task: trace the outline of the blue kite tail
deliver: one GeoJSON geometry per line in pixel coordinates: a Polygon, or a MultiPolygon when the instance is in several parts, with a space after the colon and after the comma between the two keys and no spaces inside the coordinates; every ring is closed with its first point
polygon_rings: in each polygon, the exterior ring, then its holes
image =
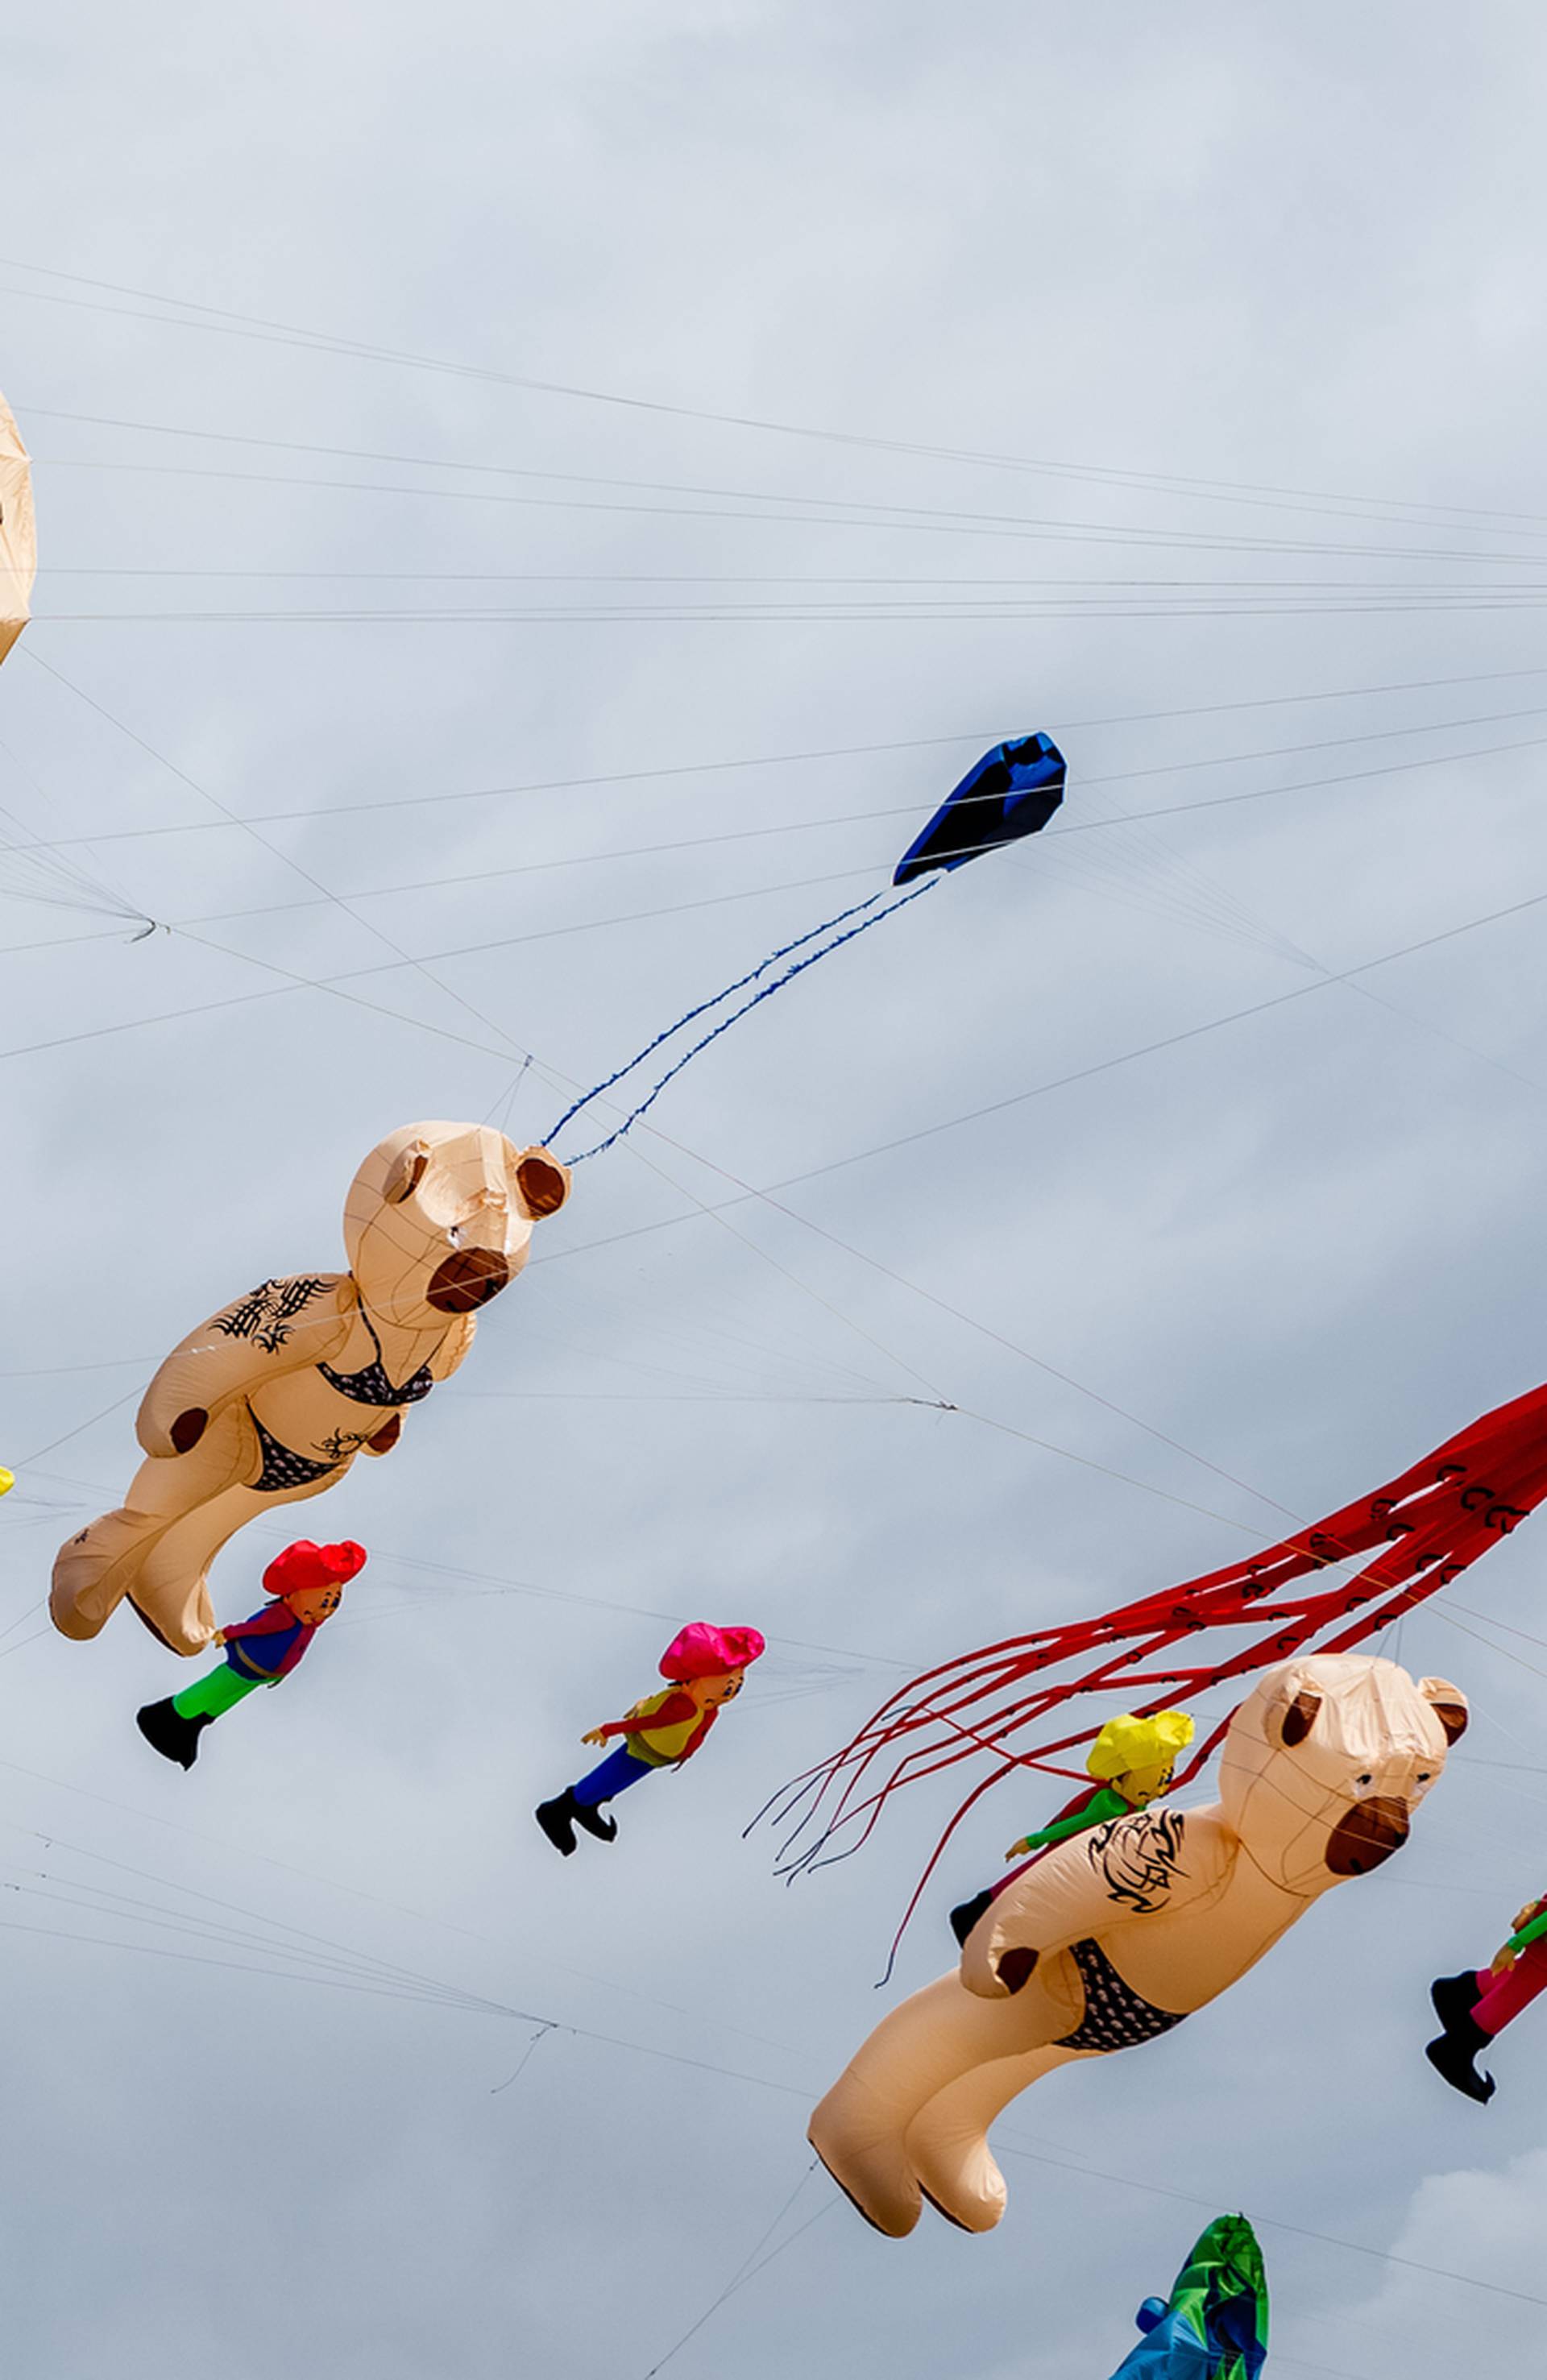
{"type": "Polygon", "coordinates": [[[752,969],[708,999],[696,1004],[650,1040],[633,1057],[576,1099],[543,1138],[542,1146],[553,1148],[560,1132],[591,1103],[644,1062],[655,1050],[700,1015],[756,980],[771,967],[818,937],[873,906],[883,896],[877,892],[770,953],[752,969]]]}
{"type": "MultiPolygon", "coordinates": [[[[868,911],[858,923],[786,969],[723,1019],[676,1060],[648,1094],[606,1137],[565,1161],[572,1167],[612,1148],[648,1111],[673,1079],[698,1055],[752,1009],[815,964],[932,889],[937,878],[932,877],[879,909],[871,905],[882,897],[878,894],[833,918],[786,948],[792,950],[862,911],[868,911]]],[[[742,982],[749,981],[786,952],[775,953],[742,982]]],[[[688,1013],[691,1016],[717,1004],[717,1000],[700,1003],[699,1009],[688,1013]]],[[[655,1046],[678,1028],[675,1025],[658,1038],[655,1046]]],[[[570,1111],[573,1115],[585,1101],[581,1101],[570,1111]]],[[[552,1146],[552,1135],[546,1145],[552,1146]]],[[[688,1020],[679,1018],[678,1025],[688,1020]]]]}

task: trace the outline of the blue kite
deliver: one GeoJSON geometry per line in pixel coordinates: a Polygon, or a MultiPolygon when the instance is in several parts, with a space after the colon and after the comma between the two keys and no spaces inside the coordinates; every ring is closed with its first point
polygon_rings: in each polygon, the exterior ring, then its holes
{"type": "Polygon", "coordinates": [[[982,854],[1042,830],[1062,804],[1066,776],[1066,760],[1049,736],[1040,732],[994,746],[957,784],[899,862],[892,881],[899,887],[935,868],[953,870],[982,854]]]}
{"type": "Polygon", "coordinates": [[[1112,2380],[1258,2380],[1267,2358],[1269,2306],[1263,2260],[1251,2226],[1244,2216],[1222,2216],[1200,2236],[1166,2301],[1149,2297],[1140,2308],[1136,2322],[1145,2336],[1114,2374],[1112,2380]]]}
{"type": "Polygon", "coordinates": [[[543,1138],[550,1148],[577,1116],[695,1022],[744,990],[749,994],[677,1057],[604,1138],[566,1159],[572,1166],[612,1147],[649,1110],[672,1080],[697,1056],[751,1009],[823,958],[930,891],[940,875],[953,871],[974,858],[1042,830],[1062,803],[1066,776],[1066,759],[1047,734],[1037,732],[992,747],[951,792],[896,866],[891,889],[912,886],[890,901],[879,891],[779,948],[720,991],[693,1006],[648,1041],[634,1056],[575,1100],[543,1138]],[[781,973],[770,973],[788,959],[781,973]]]}

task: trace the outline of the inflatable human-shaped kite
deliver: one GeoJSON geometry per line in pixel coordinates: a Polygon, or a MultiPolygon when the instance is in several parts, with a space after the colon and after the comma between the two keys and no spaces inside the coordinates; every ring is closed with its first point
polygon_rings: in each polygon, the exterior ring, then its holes
{"type": "Polygon", "coordinates": [[[1443,2025],[1443,2033],[1425,2046],[1429,2061],[1452,2087],[1482,2105],[1492,2097],[1496,2085],[1491,2073],[1478,2073],[1473,2060],[1504,2028],[1547,1989],[1547,1895],[1526,1904],[1515,1916],[1511,1935],[1486,1969],[1439,1978],[1431,1985],[1431,1998],[1443,2025]]]}
{"type": "Polygon", "coordinates": [[[212,1642],[225,1652],[224,1664],[171,1697],[142,1706],[136,1715],[140,1732],[161,1756],[189,1769],[197,1760],[202,1730],[261,1686],[274,1687],[293,1673],[314,1643],[322,1626],[340,1607],[344,1584],[358,1574],[367,1560],[365,1548],[352,1541],[323,1546],[301,1539],[286,1547],[264,1571],[262,1585],[272,1601],[258,1612],[216,1631],[212,1642]]]}
{"type": "Polygon", "coordinates": [[[1465,1696],[1443,1680],[1414,1681],[1388,1660],[1349,1655],[1302,1658],[1268,1671],[1234,1717],[1220,1751],[1220,1801],[1201,1808],[1142,1810],[1054,1846],[993,1902],[967,1939],[959,1969],[915,1994],[880,2024],[814,2113],[809,2138],[834,2179],[877,2229],[901,2237],[915,2228],[924,2196],[961,2228],[982,2232],[1000,2221],[1007,2192],[986,2140],[990,2123],[1023,2090],[1056,2067],[1148,2041],[1177,2025],[1239,1980],[1324,1891],[1383,1863],[1406,1841],[1411,1817],[1468,1722],[1465,1696]]]}
{"type": "Polygon", "coordinates": [[[765,1638],[756,1628],[697,1621],[679,1631],[657,1665],[669,1685],[635,1704],[624,1717],[586,1731],[582,1742],[614,1747],[585,1777],[535,1809],[536,1821],[555,1849],[567,1857],[577,1849],[575,1827],[603,1841],[613,1842],[617,1833],[616,1818],[602,1807],[631,1785],[659,1769],[681,1767],[702,1747],[723,1707],[740,1694],[747,1668],[765,1651],[765,1638]]]}
{"type": "Polygon", "coordinates": [[[1087,1759],[1088,1773],[1095,1780],[1048,1824],[1017,1840],[1005,1858],[1021,1863],[1008,1876],[951,1910],[950,1925],[961,1945],[993,1900],[1017,1880],[1032,1859],[1058,1843],[1109,1820],[1151,1805],[1172,1790],[1176,1758],[1194,1741],[1194,1721],[1185,1711],[1164,1710],[1145,1717],[1127,1712],[1106,1721],[1096,1737],[1087,1759]]]}
{"type": "Polygon", "coordinates": [[[62,1548],[55,1563],[50,1611],[60,1632],[77,1640],[93,1637],[126,1595],[155,1635],[178,1654],[198,1655],[215,1630],[206,1581],[211,1562],[236,1531],[261,1513],[321,1494],[342,1479],[359,1452],[384,1454],[398,1441],[404,1412],[457,1369],[473,1342],[476,1315],[525,1265],[533,1222],[561,1208],[569,1193],[569,1172],[543,1148],[518,1150],[496,1130],[450,1122],[405,1125],[374,1148],[357,1173],[345,1207],[344,1229],[350,1270],[268,1280],[201,1324],[164,1361],[150,1384],[136,1421],[145,1457],[121,1508],[93,1522],[62,1548]]]}

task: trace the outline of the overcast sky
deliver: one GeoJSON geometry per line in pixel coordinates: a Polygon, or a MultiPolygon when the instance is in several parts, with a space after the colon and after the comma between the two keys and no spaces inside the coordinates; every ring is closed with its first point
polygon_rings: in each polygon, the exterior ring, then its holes
{"type": "MultiPolygon", "coordinates": [[[[1239,2205],[1260,2224],[1274,2295],[1274,2369],[1414,2380],[1532,2360],[1541,2332],[1547,2023],[1509,2036],[1486,2112],[1445,2093],[1422,2061],[1431,1975],[1485,1960],[1543,1876],[1540,1538],[1524,1531],[1386,1649],[1467,1687],[1478,1722],[1394,1868],[1333,1896],[1219,2007],[1138,2055],[1054,2077],[1005,2119],[1009,2213],[993,2237],[876,2238],[810,2167],[806,2113],[885,2007],[950,1962],[945,1914],[1057,1794],[1031,1776],[980,1805],[879,1993],[885,1942],[950,1801],[906,1795],[862,1858],[785,1889],[749,1816],[780,1781],[836,1745],[909,1668],[1204,1571],[1358,1492],[1539,1377],[1546,970],[1545,895],[1541,97],[1547,38],[1532,6],[818,7],[753,0],[117,8],[89,2],[10,28],[0,380],[37,457],[37,617],[0,677],[0,805],[26,855],[0,853],[7,1268],[0,1405],[5,1935],[4,2362],[29,2380],[1105,2380],[1208,2216],[1239,2205]],[[188,1680],[128,1617],[72,1645],[42,1617],[54,1546],[128,1484],[134,1401],[185,1330],[265,1274],[335,1267],[348,1178],[382,1134],[416,1117],[501,1117],[522,1141],[682,1008],[868,891],[986,742],[1042,726],[1072,763],[1057,830],[966,872],[764,1006],[674,1086],[627,1148],[587,1168],[455,1383],[408,1417],[401,1449],[295,1519],[373,1555],[299,1677],[223,1722],[187,1777],[140,1742],[133,1710],[188,1680]],[[558,1862],[529,1814],[580,1767],[579,1733],[645,1692],[673,1626],[699,1616],[762,1626],[772,1648],[700,1763],[620,1804],[620,1841],[558,1862]]],[[[221,1616],[249,1611],[284,1523],[239,1536],[214,1572],[221,1616]]]]}

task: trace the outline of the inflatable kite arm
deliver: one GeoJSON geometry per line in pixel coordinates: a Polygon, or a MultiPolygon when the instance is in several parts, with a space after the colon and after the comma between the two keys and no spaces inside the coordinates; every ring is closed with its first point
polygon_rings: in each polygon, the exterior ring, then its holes
{"type": "Polygon", "coordinates": [[[1509,1952],[1517,1953],[1547,1936],[1547,1903],[1537,1907],[1536,1913],[1517,1928],[1504,1947],[1509,1952]]]}
{"type": "Polygon", "coordinates": [[[1107,1820],[1127,1815],[1132,1805],[1109,1786],[1102,1786],[1088,1797],[1078,1809],[1056,1818],[1044,1828],[1024,1837],[1010,1856],[1050,1848],[1107,1820]]]}
{"type": "Polygon", "coordinates": [[[647,1733],[656,1730],[682,1723],[698,1715],[698,1706],[689,1695],[684,1693],[670,1695],[652,1712],[645,1714],[637,1706],[620,1719],[604,1723],[593,1731],[596,1740],[605,1741],[616,1736],[647,1733]]]}
{"type": "Polygon", "coordinates": [[[147,1390],[137,1416],[137,1437],[146,1455],[165,1458],[187,1452],[200,1441],[210,1420],[236,1399],[269,1380],[325,1359],[335,1351],[341,1320],[337,1294],[348,1277],[335,1274],[271,1279],[211,1318],[185,1338],[159,1367],[147,1390]]]}
{"type": "Polygon", "coordinates": [[[243,1621],[227,1624],[222,1633],[224,1642],[234,1642],[274,1633],[296,1625],[295,1617],[282,1602],[275,1602],[243,1621]]]}
{"type": "Polygon", "coordinates": [[[461,1365],[471,1348],[476,1331],[476,1318],[470,1315],[458,1319],[432,1357],[429,1367],[433,1378],[439,1383],[451,1377],[461,1365]]]}
{"type": "Polygon", "coordinates": [[[1222,1881],[1230,1863],[1221,1830],[1205,1816],[1200,1825],[1171,1811],[1156,1809],[1109,1822],[1078,1840],[1054,1847],[996,1896],[968,1938],[960,1966],[960,1982],[978,1997],[999,1998],[1021,1988],[1041,1961],[1092,1936],[1107,1941],[1117,1927],[1195,1899],[1222,1881]]]}

